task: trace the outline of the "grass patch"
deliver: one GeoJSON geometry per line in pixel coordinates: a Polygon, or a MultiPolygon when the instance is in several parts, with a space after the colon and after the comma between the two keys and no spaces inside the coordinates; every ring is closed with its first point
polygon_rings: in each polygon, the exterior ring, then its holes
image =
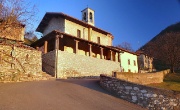
{"type": "Polygon", "coordinates": [[[173,74],[169,73],[171,74],[167,74],[164,79],[164,82],[163,83],[155,84],[149,84],[149,86],[153,86],[154,87],[166,89],[170,90],[179,91],[180,93],[180,74],[173,74]]]}
{"type": "Polygon", "coordinates": [[[174,82],[179,82],[180,84],[180,74],[171,73],[173,74],[169,73],[171,74],[167,74],[164,79],[165,82],[169,82],[167,81],[174,82]]]}
{"type": "Polygon", "coordinates": [[[162,82],[164,83],[154,84],[149,84],[149,86],[160,88],[167,89],[168,90],[179,91],[180,93],[180,83],[174,82],[162,82]]]}

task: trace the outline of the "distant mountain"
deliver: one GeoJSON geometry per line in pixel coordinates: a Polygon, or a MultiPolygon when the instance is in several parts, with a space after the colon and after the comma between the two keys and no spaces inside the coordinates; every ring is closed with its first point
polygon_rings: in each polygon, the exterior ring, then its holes
{"type": "Polygon", "coordinates": [[[158,41],[159,37],[163,36],[165,33],[176,32],[180,32],[180,22],[177,23],[169,26],[163,30],[157,35],[153,38],[147,43],[141,47],[139,48],[141,49],[137,49],[143,51],[147,54],[151,55],[152,54],[148,52],[148,50],[150,47],[149,48],[150,45],[148,44],[151,44],[156,41],[158,41]]]}
{"type": "Polygon", "coordinates": [[[180,67],[180,57],[177,56],[180,56],[180,22],[177,23],[169,26],[163,30],[157,35],[153,38],[147,43],[138,50],[136,52],[141,51],[146,54],[154,58],[154,65],[156,69],[164,69],[174,67],[176,69],[178,67],[180,67]],[[175,60],[176,58],[176,62],[175,60]]]}

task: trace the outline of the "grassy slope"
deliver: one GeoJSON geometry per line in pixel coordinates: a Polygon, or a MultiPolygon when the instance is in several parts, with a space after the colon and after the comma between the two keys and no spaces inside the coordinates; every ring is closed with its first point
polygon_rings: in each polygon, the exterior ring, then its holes
{"type": "Polygon", "coordinates": [[[149,84],[149,86],[151,86],[161,88],[168,89],[169,90],[180,91],[180,74],[169,74],[165,76],[164,81],[163,83],[155,84],[149,84]]]}

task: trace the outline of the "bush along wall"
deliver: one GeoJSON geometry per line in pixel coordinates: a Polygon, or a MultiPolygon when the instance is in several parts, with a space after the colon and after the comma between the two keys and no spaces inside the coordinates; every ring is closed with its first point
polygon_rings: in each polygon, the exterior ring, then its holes
{"type": "Polygon", "coordinates": [[[138,84],[133,83],[123,80],[118,79],[104,75],[100,75],[100,85],[105,89],[116,95],[121,98],[128,101],[139,105],[145,108],[152,110],[180,110],[180,92],[176,92],[174,91],[161,89],[155,88],[150,87],[138,84]]]}

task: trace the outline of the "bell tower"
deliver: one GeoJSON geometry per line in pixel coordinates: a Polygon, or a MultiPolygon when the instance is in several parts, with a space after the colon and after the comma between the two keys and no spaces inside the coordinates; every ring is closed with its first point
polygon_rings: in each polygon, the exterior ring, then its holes
{"type": "Polygon", "coordinates": [[[91,9],[87,7],[88,8],[86,8],[80,12],[82,12],[82,21],[83,21],[89,24],[94,26],[95,25],[94,18],[94,10],[91,9]]]}

